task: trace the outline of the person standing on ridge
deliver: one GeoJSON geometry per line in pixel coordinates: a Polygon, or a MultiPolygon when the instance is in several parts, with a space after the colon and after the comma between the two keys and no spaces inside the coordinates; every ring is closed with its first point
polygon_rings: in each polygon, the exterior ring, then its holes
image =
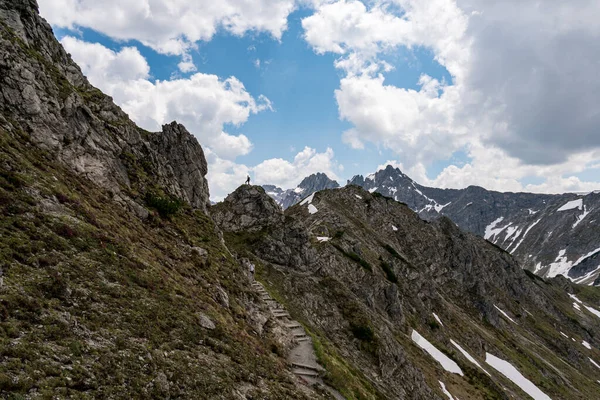
{"type": "Polygon", "coordinates": [[[245,183],[246,185],[250,185],[250,177],[248,174],[247,179],[245,183]]]}
{"type": "Polygon", "coordinates": [[[256,266],[252,263],[249,264],[250,278],[253,282],[254,281],[255,267],[256,266]]]}

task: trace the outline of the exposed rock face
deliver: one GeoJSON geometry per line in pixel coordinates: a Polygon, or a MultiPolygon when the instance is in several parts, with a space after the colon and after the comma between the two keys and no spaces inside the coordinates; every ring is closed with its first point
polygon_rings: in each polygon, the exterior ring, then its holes
{"type": "MultiPolygon", "coordinates": [[[[449,218],[443,217],[433,222],[426,222],[404,205],[350,185],[344,189],[320,191],[305,202],[285,210],[285,221],[270,226],[267,233],[250,237],[247,232],[239,231],[237,240],[248,238],[247,251],[252,252],[263,266],[262,279],[283,298],[293,318],[304,321],[321,342],[334,347],[354,372],[351,381],[360,382],[364,377],[381,397],[413,399],[444,398],[437,381],[443,381],[453,395],[459,398],[498,398],[523,397],[519,390],[485,362],[487,352],[509,361],[552,398],[582,399],[596,392],[595,367],[589,361],[586,348],[571,340],[594,342],[593,348],[600,345],[600,318],[580,307],[574,309],[565,289],[582,297],[578,288],[563,278],[547,282],[523,271],[511,255],[477,236],[461,231],[449,218]],[[413,328],[460,365],[467,378],[454,378],[443,370],[431,357],[417,348],[410,338],[413,328]],[[491,380],[465,358],[450,341],[458,343],[491,374],[491,380]],[[564,390],[566,382],[573,390],[564,390]]],[[[327,353],[332,365],[339,361],[334,353],[327,353]]],[[[597,309],[600,304],[588,297],[587,304],[597,309]]],[[[592,357],[600,356],[594,349],[592,357]]],[[[369,389],[362,385],[357,391],[369,389]]]]}
{"type": "Polygon", "coordinates": [[[241,231],[256,232],[283,222],[283,213],[280,207],[270,197],[266,195],[264,189],[258,186],[243,185],[227,196],[225,200],[212,207],[211,213],[216,223],[226,232],[237,232],[241,231]]]}
{"type": "Polygon", "coordinates": [[[330,179],[325,173],[317,173],[304,178],[302,182],[294,189],[284,190],[273,185],[263,185],[263,187],[269,196],[271,196],[284,210],[296,204],[313,193],[323,190],[339,188],[339,184],[335,181],[330,179]]]}
{"type": "Polygon", "coordinates": [[[597,228],[600,217],[600,193],[551,195],[527,193],[500,193],[473,186],[461,190],[432,188],[419,185],[396,168],[388,167],[364,178],[358,175],[348,182],[372,192],[377,192],[406,204],[424,219],[433,220],[443,215],[449,217],[461,228],[485,238],[513,254],[526,268],[544,277],[552,277],[561,273],[579,283],[591,284],[600,273],[600,261],[594,264],[589,261],[583,266],[575,267],[587,257],[600,250],[600,235],[597,228]]]}
{"type": "Polygon", "coordinates": [[[0,49],[0,77],[1,81],[0,112],[0,126],[11,133],[21,131],[29,135],[34,144],[47,150],[57,158],[94,182],[114,192],[119,197],[131,197],[139,201],[150,186],[182,199],[195,207],[206,211],[209,200],[208,186],[205,178],[207,167],[202,149],[194,137],[182,126],[174,123],[163,127],[163,132],[151,133],[138,128],[109,98],[89,84],[79,68],[53,36],[50,26],[38,15],[36,1],[16,0],[0,0],[0,18],[3,22],[0,49]],[[139,175],[152,176],[152,182],[145,182],[139,175]]]}

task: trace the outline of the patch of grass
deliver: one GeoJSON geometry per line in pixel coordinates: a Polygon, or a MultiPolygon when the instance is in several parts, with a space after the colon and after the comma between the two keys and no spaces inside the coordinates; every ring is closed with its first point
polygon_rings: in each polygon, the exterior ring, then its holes
{"type": "Polygon", "coordinates": [[[383,399],[383,396],[379,394],[375,388],[364,378],[361,373],[349,365],[337,352],[331,344],[321,337],[309,330],[306,332],[311,336],[316,356],[318,361],[326,370],[324,378],[325,383],[337,390],[348,400],[356,400],[363,399],[368,400],[383,399]]]}
{"type": "Polygon", "coordinates": [[[162,196],[154,194],[155,193],[148,192],[145,197],[145,201],[148,206],[152,208],[156,209],[160,216],[164,218],[167,218],[175,214],[181,210],[184,205],[184,203],[181,199],[175,198],[172,196],[162,196]]]}
{"type": "Polygon", "coordinates": [[[390,282],[394,283],[398,283],[398,279],[393,270],[393,266],[385,261],[380,257],[380,265],[382,269],[386,275],[386,277],[390,282]]]}
{"type": "Polygon", "coordinates": [[[357,254],[353,252],[344,250],[339,244],[335,243],[330,243],[345,256],[358,264],[367,271],[372,272],[373,270],[370,264],[365,260],[357,254]]]}

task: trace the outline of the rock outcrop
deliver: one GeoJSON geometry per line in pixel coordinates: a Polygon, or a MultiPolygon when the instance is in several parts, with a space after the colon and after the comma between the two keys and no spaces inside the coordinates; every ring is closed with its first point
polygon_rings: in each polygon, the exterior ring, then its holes
{"type": "Polygon", "coordinates": [[[112,100],[90,84],[70,57],[56,40],[49,25],[38,15],[36,1],[22,0],[0,0],[1,31],[0,56],[1,91],[0,102],[0,127],[9,132],[27,134],[36,146],[44,149],[69,166],[95,183],[110,190],[119,198],[126,197],[141,203],[144,196],[151,188],[183,200],[195,207],[206,211],[209,201],[208,185],[205,178],[207,167],[202,149],[194,137],[182,126],[174,123],[164,127],[162,132],[150,133],[136,126],[112,100]],[[142,179],[152,175],[152,180],[142,179]]]}
{"type": "Polygon", "coordinates": [[[260,231],[283,222],[283,211],[270,197],[266,195],[264,189],[258,186],[243,185],[227,196],[224,201],[213,206],[211,210],[211,214],[216,223],[226,232],[238,232],[242,231],[255,232],[260,231]]]}
{"type": "Polygon", "coordinates": [[[561,273],[578,283],[591,284],[600,274],[600,262],[592,263],[590,259],[583,265],[577,265],[596,252],[600,252],[600,237],[597,227],[600,216],[600,193],[551,195],[528,193],[501,193],[474,186],[459,190],[430,188],[420,185],[396,168],[389,166],[366,177],[356,176],[347,183],[390,197],[406,204],[424,219],[433,220],[446,215],[462,229],[483,237],[513,254],[525,268],[543,277],[553,277],[561,273]]]}

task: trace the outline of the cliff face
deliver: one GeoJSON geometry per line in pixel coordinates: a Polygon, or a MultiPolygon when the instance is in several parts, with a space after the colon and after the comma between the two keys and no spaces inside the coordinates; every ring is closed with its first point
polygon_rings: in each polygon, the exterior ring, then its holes
{"type": "Polygon", "coordinates": [[[133,200],[140,204],[148,192],[176,197],[205,212],[210,201],[206,178],[207,166],[202,149],[194,137],[182,126],[174,123],[163,127],[163,132],[151,133],[140,129],[113,103],[112,99],[90,85],[77,66],[53,36],[50,26],[38,15],[36,1],[16,0],[1,0],[0,5],[2,37],[0,45],[1,96],[0,101],[0,126],[8,132],[22,131],[29,135],[32,142],[95,183],[112,191],[121,202],[129,203],[133,200]]]}
{"type": "MultiPolygon", "coordinates": [[[[259,231],[249,232],[240,224],[224,226],[226,242],[232,251],[250,257],[258,266],[258,278],[290,312],[292,318],[302,322],[321,352],[320,361],[326,368],[324,380],[348,397],[422,399],[445,398],[440,381],[453,396],[460,398],[525,398],[521,389],[490,364],[495,357],[507,361],[551,398],[584,399],[597,394],[597,368],[590,360],[600,359],[600,297],[597,289],[580,287],[568,283],[564,278],[546,281],[522,270],[510,254],[479,237],[462,231],[447,218],[427,223],[406,206],[376,193],[371,194],[353,185],[342,189],[321,191],[285,211],[285,219],[259,231]],[[421,337],[450,359],[440,362],[421,349],[423,343],[421,337]],[[454,373],[448,365],[456,365],[462,372],[454,373]]],[[[237,197],[241,203],[270,201],[266,196],[251,199],[240,189],[237,197]]]]}

